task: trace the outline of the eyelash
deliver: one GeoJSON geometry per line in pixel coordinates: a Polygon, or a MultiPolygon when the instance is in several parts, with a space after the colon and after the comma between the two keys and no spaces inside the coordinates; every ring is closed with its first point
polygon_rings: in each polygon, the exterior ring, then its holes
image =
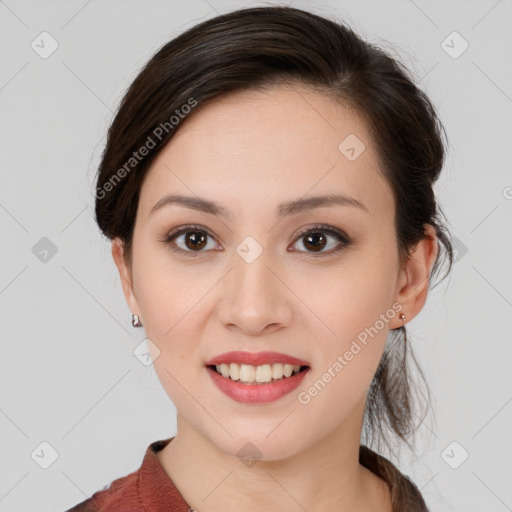
{"type": "MultiPolygon", "coordinates": [[[[323,224],[318,224],[303,229],[296,235],[294,243],[309,233],[316,233],[320,232],[334,236],[341,244],[334,249],[327,251],[321,251],[315,254],[314,252],[308,251],[300,251],[298,252],[306,253],[314,257],[321,257],[324,255],[332,255],[347,247],[351,242],[349,238],[346,234],[335,227],[323,224]]],[[[167,244],[171,245],[175,238],[187,233],[195,231],[205,232],[210,238],[215,239],[215,238],[209,230],[199,225],[187,225],[170,232],[162,241],[167,244]]],[[[184,254],[189,257],[198,257],[203,251],[191,251],[180,249],[182,248],[170,247],[173,251],[184,254]]]]}

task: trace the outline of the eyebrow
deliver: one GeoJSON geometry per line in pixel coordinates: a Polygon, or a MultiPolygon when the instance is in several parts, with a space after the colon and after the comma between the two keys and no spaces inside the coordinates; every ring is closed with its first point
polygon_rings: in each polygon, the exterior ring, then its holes
{"type": "MultiPolygon", "coordinates": [[[[295,215],[310,210],[334,205],[355,207],[364,211],[370,213],[367,207],[355,198],[345,195],[336,195],[330,194],[298,199],[280,204],[278,208],[278,216],[295,215]]],[[[177,194],[169,194],[160,199],[153,207],[150,212],[150,215],[164,207],[175,204],[188,208],[202,212],[231,219],[232,215],[228,210],[214,201],[199,197],[188,196],[177,194]]]]}

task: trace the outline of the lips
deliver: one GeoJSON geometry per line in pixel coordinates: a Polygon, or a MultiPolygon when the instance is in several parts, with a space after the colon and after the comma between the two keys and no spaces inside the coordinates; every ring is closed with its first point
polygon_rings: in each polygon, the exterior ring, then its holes
{"type": "Polygon", "coordinates": [[[207,371],[211,379],[218,389],[234,401],[246,404],[263,404],[276,401],[289,394],[301,384],[309,370],[302,371],[290,377],[281,379],[274,382],[253,385],[234,381],[224,377],[208,366],[207,371]]]}
{"type": "MultiPolygon", "coordinates": [[[[275,401],[292,392],[303,380],[311,368],[307,361],[282,353],[268,351],[255,353],[243,351],[231,351],[219,355],[209,360],[205,364],[207,371],[215,385],[226,395],[235,401],[247,404],[261,404],[275,401]],[[252,378],[259,382],[251,382],[243,381],[242,373],[251,366],[252,378]],[[269,381],[269,370],[272,366],[272,375],[278,375],[269,381]],[[224,367],[224,371],[220,375],[219,366],[224,367]],[[292,366],[298,372],[291,375],[292,366]],[[263,368],[265,370],[258,375],[258,370],[263,368]],[[277,370],[273,365],[281,366],[277,370]],[[258,368],[254,375],[254,367],[258,368]],[[225,374],[227,369],[229,376],[225,374]],[[282,374],[287,373],[288,377],[282,374]]],[[[244,378],[248,378],[247,371],[244,378]]]]}
{"type": "Polygon", "coordinates": [[[281,363],[282,364],[289,364],[295,366],[306,366],[310,367],[310,363],[283,353],[273,352],[269,351],[254,353],[243,351],[231,351],[219,355],[209,360],[204,364],[207,366],[235,363],[256,366],[261,366],[267,364],[281,363]]]}

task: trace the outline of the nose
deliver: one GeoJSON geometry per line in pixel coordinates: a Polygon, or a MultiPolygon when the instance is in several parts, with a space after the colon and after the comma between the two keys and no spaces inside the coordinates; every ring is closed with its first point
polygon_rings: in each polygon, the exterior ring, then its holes
{"type": "Polygon", "coordinates": [[[251,336],[257,336],[277,331],[289,325],[292,319],[293,311],[291,302],[293,295],[287,287],[285,276],[270,263],[264,251],[257,259],[251,262],[246,261],[235,252],[233,262],[233,268],[224,279],[218,311],[219,320],[227,329],[239,331],[244,334],[251,336]]]}

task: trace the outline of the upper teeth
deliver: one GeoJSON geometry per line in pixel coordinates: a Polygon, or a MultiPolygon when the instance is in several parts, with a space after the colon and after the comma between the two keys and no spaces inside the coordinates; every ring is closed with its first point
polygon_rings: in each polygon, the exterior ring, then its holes
{"type": "Polygon", "coordinates": [[[245,382],[269,382],[273,379],[280,379],[284,377],[290,377],[292,373],[296,373],[300,371],[300,366],[296,365],[276,363],[277,364],[267,364],[255,367],[255,366],[243,364],[232,363],[230,364],[224,364],[216,365],[217,372],[222,374],[225,377],[236,381],[239,380],[245,382]]]}

